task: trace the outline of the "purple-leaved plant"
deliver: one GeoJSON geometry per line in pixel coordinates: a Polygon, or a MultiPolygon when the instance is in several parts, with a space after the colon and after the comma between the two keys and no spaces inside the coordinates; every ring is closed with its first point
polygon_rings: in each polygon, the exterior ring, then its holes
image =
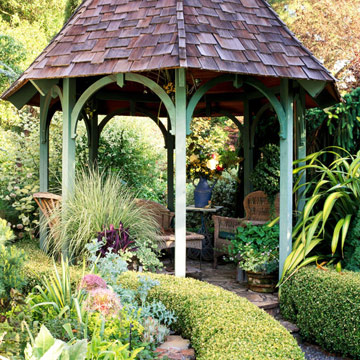
{"type": "Polygon", "coordinates": [[[135,242],[131,240],[129,233],[129,228],[124,228],[124,227],[121,221],[118,228],[116,228],[111,223],[110,228],[106,230],[104,226],[104,231],[98,232],[98,236],[97,238],[98,242],[103,242],[104,244],[99,251],[103,258],[110,250],[114,253],[124,252],[126,250],[134,251],[136,249],[130,246],[135,242]]]}

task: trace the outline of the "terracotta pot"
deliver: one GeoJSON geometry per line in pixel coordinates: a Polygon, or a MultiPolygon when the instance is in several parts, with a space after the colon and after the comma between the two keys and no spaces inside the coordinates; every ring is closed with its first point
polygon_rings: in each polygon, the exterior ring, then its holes
{"type": "Polygon", "coordinates": [[[275,292],[276,288],[277,280],[278,278],[277,273],[266,274],[259,272],[255,272],[247,271],[248,283],[248,288],[253,291],[255,292],[266,293],[271,293],[275,292]]]}

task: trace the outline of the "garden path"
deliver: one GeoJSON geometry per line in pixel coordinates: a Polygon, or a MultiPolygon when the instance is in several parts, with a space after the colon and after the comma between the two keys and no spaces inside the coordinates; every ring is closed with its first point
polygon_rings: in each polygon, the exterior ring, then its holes
{"type": "MultiPolygon", "coordinates": [[[[201,280],[223,288],[229,291],[233,292],[239,296],[244,297],[254,304],[263,309],[281,323],[297,340],[305,355],[306,360],[352,360],[348,358],[339,357],[324,351],[318,346],[306,343],[302,343],[298,333],[299,329],[295,325],[283,320],[280,315],[279,308],[279,303],[277,294],[264,294],[258,293],[248,290],[245,283],[240,283],[236,281],[236,267],[232,264],[219,264],[217,269],[213,269],[211,262],[202,262],[201,280]]],[[[193,260],[187,259],[187,266],[192,269],[199,269],[199,262],[193,260]]],[[[200,279],[199,273],[195,273],[192,277],[200,279]]]]}

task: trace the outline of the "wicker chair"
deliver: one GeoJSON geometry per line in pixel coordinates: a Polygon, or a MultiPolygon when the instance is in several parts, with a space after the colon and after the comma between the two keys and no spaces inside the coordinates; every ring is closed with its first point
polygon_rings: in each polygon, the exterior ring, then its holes
{"type": "MultiPolygon", "coordinates": [[[[159,244],[159,250],[167,249],[175,247],[175,235],[174,231],[172,227],[172,221],[175,214],[162,205],[153,201],[141,199],[136,199],[137,203],[141,206],[149,210],[149,215],[153,216],[155,220],[159,225],[160,233],[157,237],[159,244]]],[[[203,235],[191,232],[186,232],[186,248],[194,248],[202,250],[202,241],[205,237],[203,235]]]]}
{"type": "Polygon", "coordinates": [[[38,205],[41,211],[45,217],[49,220],[48,223],[51,230],[56,224],[60,220],[52,215],[55,209],[56,209],[60,206],[61,206],[62,197],[58,195],[46,192],[39,192],[32,195],[35,201],[38,205]]]}
{"type": "MultiPolygon", "coordinates": [[[[263,191],[255,191],[246,196],[243,203],[245,211],[245,218],[233,218],[217,216],[215,215],[212,217],[214,222],[214,269],[217,265],[217,258],[228,253],[226,250],[231,243],[230,239],[234,237],[236,230],[239,226],[246,226],[247,223],[251,223],[254,225],[263,225],[271,219],[271,207],[266,195],[263,191]]],[[[275,199],[275,216],[279,216],[279,193],[275,199]]]]}

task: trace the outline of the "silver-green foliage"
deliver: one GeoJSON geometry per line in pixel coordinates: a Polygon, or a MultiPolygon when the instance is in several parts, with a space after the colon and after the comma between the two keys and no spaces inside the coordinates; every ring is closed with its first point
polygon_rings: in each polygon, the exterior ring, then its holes
{"type": "Polygon", "coordinates": [[[151,266],[159,265],[155,252],[157,245],[155,239],[159,230],[157,224],[147,209],[137,204],[135,196],[131,191],[116,174],[101,174],[96,171],[83,171],[78,174],[74,193],[63,205],[61,209],[56,210],[52,216],[60,219],[48,238],[47,247],[51,252],[56,253],[66,249],[70,257],[78,258],[86,251],[85,247],[104,227],[108,229],[111,224],[118,226],[121,220],[125,228],[129,228],[129,233],[139,250],[148,249],[147,258],[141,260],[150,262],[151,266]]]}
{"type": "Polygon", "coordinates": [[[26,259],[25,252],[16,248],[16,246],[10,246],[0,245],[0,299],[8,299],[11,289],[15,289],[19,290],[23,287],[25,282],[22,271],[25,260],[26,259]]]}

